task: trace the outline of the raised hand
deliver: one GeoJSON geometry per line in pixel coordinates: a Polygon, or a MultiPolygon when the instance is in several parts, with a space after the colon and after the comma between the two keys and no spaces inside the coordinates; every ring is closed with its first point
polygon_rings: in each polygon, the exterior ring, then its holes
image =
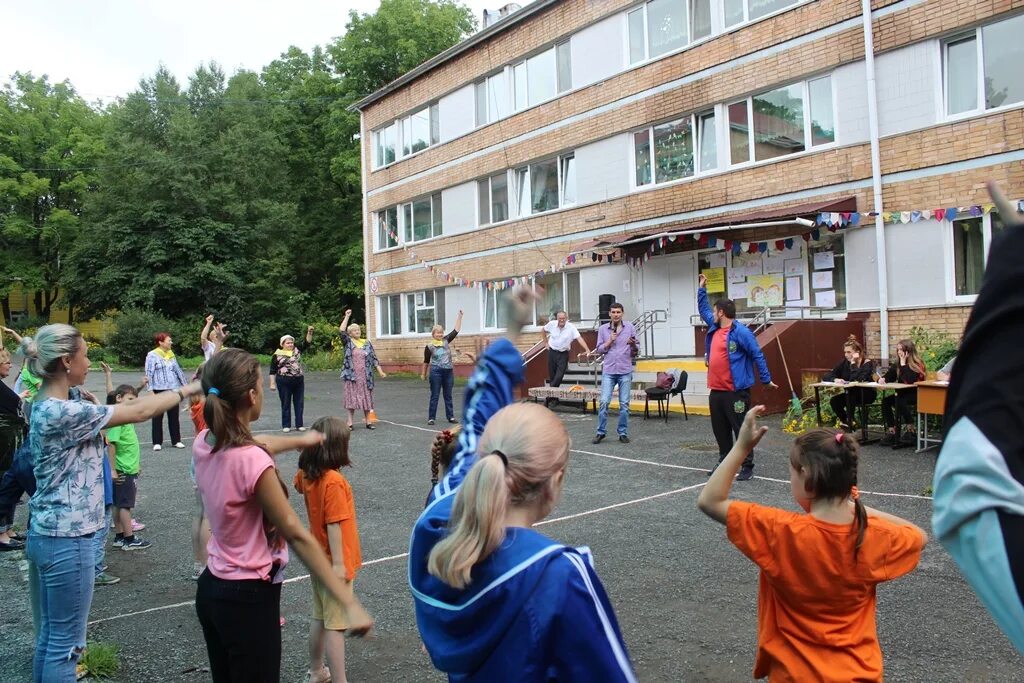
{"type": "Polygon", "coordinates": [[[106,363],[106,362],[100,361],[100,366],[102,370],[106,375],[110,375],[112,371],[111,367],[106,363]]]}
{"type": "Polygon", "coordinates": [[[214,315],[213,314],[209,314],[205,317],[205,321],[207,325],[209,325],[213,323],[214,319],[214,315]]]}
{"type": "Polygon", "coordinates": [[[758,416],[762,415],[765,409],[765,405],[755,405],[746,414],[738,435],[737,442],[737,447],[741,447],[748,452],[756,446],[768,430],[768,427],[757,425],[757,420],[758,416]]]}
{"type": "Polygon", "coordinates": [[[707,280],[706,276],[702,273],[698,275],[698,284],[700,288],[705,288],[706,286],[707,280]]]}

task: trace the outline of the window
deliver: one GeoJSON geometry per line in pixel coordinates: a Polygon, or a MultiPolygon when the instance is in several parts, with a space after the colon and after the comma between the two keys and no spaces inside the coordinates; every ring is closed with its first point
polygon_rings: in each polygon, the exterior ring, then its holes
{"type": "Polygon", "coordinates": [[[798,0],[748,0],[748,16],[750,20],[754,20],[775,12],[795,3],[798,0]]]}
{"type": "Polygon", "coordinates": [[[635,63],[664,54],[685,46],[688,42],[688,25],[686,0],[652,0],[628,15],[630,64],[635,63]]]}
{"type": "Polygon", "coordinates": [[[1018,66],[1024,62],[1024,43],[1020,40],[1024,27],[1024,14],[982,27],[968,34],[955,37],[945,43],[943,56],[946,110],[948,116],[991,109],[1024,101],[1024,74],[1018,66]]]}
{"type": "Polygon", "coordinates": [[[746,5],[745,0],[724,0],[724,23],[725,27],[730,27],[746,21],[746,5]]]}
{"type": "Polygon", "coordinates": [[[717,148],[714,112],[705,112],[668,122],[634,134],[634,149],[635,179],[638,187],[647,184],[668,182],[695,175],[697,171],[696,164],[699,160],[701,172],[717,168],[717,148]]]}
{"type": "Polygon", "coordinates": [[[430,110],[429,114],[430,118],[430,145],[434,145],[440,143],[439,103],[435,103],[430,106],[430,110]]]}
{"type": "Polygon", "coordinates": [[[560,94],[572,88],[572,73],[571,50],[570,42],[567,41],[556,45],[557,67],[557,89],[560,94]]]}
{"type": "Polygon", "coordinates": [[[498,282],[495,282],[492,289],[482,289],[484,313],[483,317],[485,329],[499,329],[499,326],[506,320],[507,300],[503,295],[504,291],[498,289],[498,282]]]}
{"type": "Polygon", "coordinates": [[[629,59],[631,65],[642,61],[646,59],[646,42],[645,19],[644,9],[642,7],[629,13],[627,17],[628,23],[629,51],[629,59]]]}
{"type": "Polygon", "coordinates": [[[398,215],[398,206],[391,206],[377,213],[377,244],[379,250],[387,249],[399,246],[398,215]]]}
{"type": "Polygon", "coordinates": [[[386,296],[378,297],[379,307],[380,332],[381,336],[389,336],[401,334],[401,295],[386,296]]]}
{"type": "Polygon", "coordinates": [[[521,110],[527,108],[529,103],[528,95],[527,76],[527,66],[526,61],[513,66],[513,74],[515,97],[515,106],[516,110],[521,110]]]}
{"type": "Polygon", "coordinates": [[[807,82],[793,84],[762,93],[728,106],[731,164],[736,165],[750,160],[763,161],[802,152],[811,147],[834,143],[835,139],[834,110],[832,102],[831,78],[827,76],[807,82]]]}
{"type": "Polygon", "coordinates": [[[693,42],[712,35],[712,7],[711,0],[689,0],[690,28],[690,32],[693,42]]]}
{"type": "Polygon", "coordinates": [[[495,121],[508,116],[510,112],[509,91],[508,84],[505,72],[502,71],[487,79],[487,111],[488,121],[495,121]]]}
{"type": "Polygon", "coordinates": [[[439,104],[435,102],[385,127],[373,132],[375,166],[379,168],[394,162],[398,158],[403,158],[439,143],[440,139],[439,104]]]}
{"type": "Polygon", "coordinates": [[[996,212],[981,216],[959,219],[952,221],[952,238],[954,294],[958,296],[976,296],[980,290],[985,267],[993,240],[998,238],[1006,226],[996,212]]]}
{"type": "Polygon", "coordinates": [[[398,125],[395,123],[384,128],[381,135],[382,141],[380,156],[380,167],[394,162],[396,158],[398,133],[398,125]]]}
{"type": "Polygon", "coordinates": [[[580,293],[580,280],[578,271],[571,272],[546,274],[534,280],[536,284],[542,285],[544,289],[541,299],[535,302],[534,319],[534,325],[541,326],[555,318],[558,311],[565,310],[570,321],[579,321],[581,316],[580,293]]]}
{"type": "Polygon", "coordinates": [[[565,42],[516,64],[511,67],[514,104],[515,110],[519,111],[551,99],[558,94],[571,88],[571,59],[570,44],[565,42]]]}
{"type": "Polygon", "coordinates": [[[551,48],[527,60],[527,74],[529,98],[529,104],[532,106],[552,98],[557,94],[557,72],[555,50],[551,48]]]}
{"type": "Polygon", "coordinates": [[[509,219],[508,206],[508,174],[504,172],[479,181],[478,183],[479,225],[485,225],[502,222],[509,219]]]}
{"type": "Polygon", "coordinates": [[[422,198],[403,205],[403,221],[405,242],[416,242],[442,235],[442,222],[441,199],[440,192],[431,196],[422,198]]]}
{"type": "Polygon", "coordinates": [[[523,217],[556,209],[562,206],[575,203],[576,199],[576,167],[573,153],[552,159],[533,163],[528,166],[515,169],[513,173],[515,201],[517,216],[523,217]]]}
{"type": "Polygon", "coordinates": [[[408,332],[418,334],[430,333],[431,329],[435,323],[444,324],[444,289],[433,289],[406,294],[407,327],[408,332]]]}

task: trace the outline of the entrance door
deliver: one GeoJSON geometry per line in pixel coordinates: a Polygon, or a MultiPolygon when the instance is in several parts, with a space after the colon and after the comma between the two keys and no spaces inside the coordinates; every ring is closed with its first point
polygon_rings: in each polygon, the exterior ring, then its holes
{"type": "Polygon", "coordinates": [[[668,322],[656,325],[654,329],[654,354],[658,356],[691,356],[695,353],[693,329],[689,319],[696,311],[695,273],[694,258],[692,254],[677,254],[653,258],[643,265],[642,274],[643,287],[640,302],[644,311],[665,310],[668,322]]]}

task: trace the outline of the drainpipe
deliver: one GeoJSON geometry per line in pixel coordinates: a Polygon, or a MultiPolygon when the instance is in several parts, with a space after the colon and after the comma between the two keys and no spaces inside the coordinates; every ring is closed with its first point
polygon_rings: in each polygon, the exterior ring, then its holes
{"type": "Polygon", "coordinates": [[[871,159],[874,211],[876,212],[875,221],[876,255],[878,282],[880,331],[880,360],[882,365],[887,365],[889,360],[888,299],[887,268],[884,222],[881,214],[883,209],[877,101],[871,7],[871,0],[861,0],[864,41],[871,159]]]}
{"type": "MultiPolygon", "coordinates": [[[[363,234],[363,248],[364,276],[370,273],[370,264],[371,242],[375,236],[366,230],[367,224],[367,210],[368,206],[367,185],[368,167],[370,160],[367,156],[366,146],[367,142],[364,113],[361,109],[359,113],[360,121],[360,138],[359,142],[360,148],[361,188],[362,200],[361,205],[362,213],[360,223],[363,234]]],[[[364,282],[364,292],[366,331],[367,338],[376,340],[375,325],[371,328],[369,323],[373,305],[373,296],[369,289],[369,280],[367,276],[364,282]]],[[[372,146],[369,151],[372,155],[372,146]]]]}

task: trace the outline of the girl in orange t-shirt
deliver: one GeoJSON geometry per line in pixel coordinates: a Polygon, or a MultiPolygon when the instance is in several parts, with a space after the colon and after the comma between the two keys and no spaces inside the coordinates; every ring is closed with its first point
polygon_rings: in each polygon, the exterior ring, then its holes
{"type": "MultiPolygon", "coordinates": [[[[350,429],[339,417],[323,417],[312,425],[312,431],[324,433],[324,442],[318,446],[304,449],[300,455],[294,483],[295,489],[304,496],[311,531],[330,560],[335,573],[349,591],[362,562],[352,489],[338,468],[351,465],[349,454],[350,429]]],[[[345,632],[349,627],[344,608],[315,577],[311,577],[313,604],[309,649],[311,661],[307,680],[316,683],[345,680],[345,632]],[[325,650],[329,670],[324,665],[325,650]]]]}
{"type": "Polygon", "coordinates": [[[753,676],[773,681],[882,681],[883,664],[876,626],[876,584],[907,574],[915,568],[927,539],[925,532],[907,520],[864,506],[857,491],[858,445],[851,436],[829,430],[816,430],[796,438],[789,456],[792,495],[806,515],[728,498],[732,481],[742,462],[768,429],[756,423],[765,406],[756,406],[747,413],[736,444],[708,481],[697,502],[704,513],[726,526],[728,539],[760,568],[758,606],[758,646],[753,676]]]}

